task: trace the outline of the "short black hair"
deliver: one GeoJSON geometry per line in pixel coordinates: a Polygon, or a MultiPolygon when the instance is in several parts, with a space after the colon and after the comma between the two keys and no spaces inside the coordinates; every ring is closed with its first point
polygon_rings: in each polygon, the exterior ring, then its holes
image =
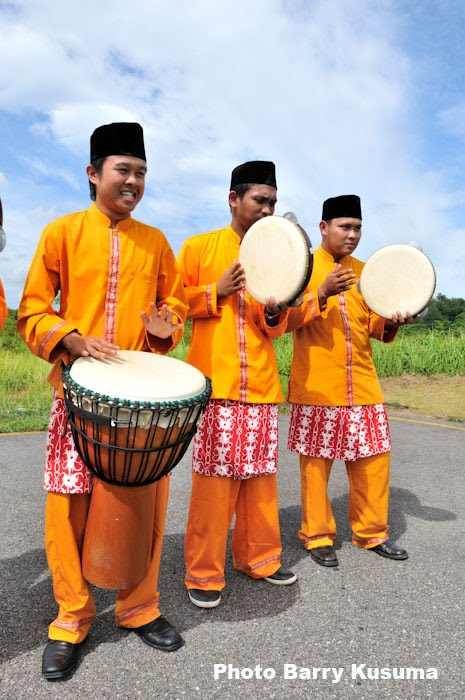
{"type": "MultiPolygon", "coordinates": [[[[99,175],[101,174],[105,160],[106,160],[106,156],[98,158],[91,162],[91,165],[99,175]]],[[[94,184],[89,180],[90,197],[92,201],[96,201],[96,188],[94,184]]]]}
{"type": "Polygon", "coordinates": [[[240,199],[242,199],[246,192],[256,185],[253,183],[241,183],[243,184],[239,184],[232,188],[231,192],[232,191],[236,192],[236,193],[240,199]]]}

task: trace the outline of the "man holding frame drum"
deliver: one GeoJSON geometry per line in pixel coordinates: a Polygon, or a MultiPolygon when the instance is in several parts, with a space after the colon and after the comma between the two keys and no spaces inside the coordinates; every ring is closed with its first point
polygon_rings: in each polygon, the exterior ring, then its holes
{"type": "Polygon", "coordinates": [[[254,579],[264,579],[271,584],[286,585],[296,582],[296,575],[281,565],[281,545],[278,510],[277,475],[278,404],[283,398],[271,339],[281,334],[285,326],[286,314],[279,312],[285,305],[269,297],[264,305],[256,301],[246,292],[244,271],[238,260],[241,241],[253,223],[274,213],[277,190],[274,163],[267,161],[251,161],[236,167],[232,172],[229,201],[232,218],[230,225],[222,229],[190,238],[185,242],[178,259],[189,302],[189,315],[193,320],[192,339],[186,360],[212,379],[212,395],[193,443],[192,489],[185,544],[186,573],[185,582],[191,602],[201,608],[213,608],[219,604],[225,583],[224,570],[228,532],[234,512],[236,517],[232,542],[233,568],[254,579]]]}
{"type": "Polygon", "coordinates": [[[373,362],[370,337],[386,343],[394,340],[398,327],[413,320],[410,312],[396,312],[389,321],[377,315],[368,308],[356,285],[364,264],[352,256],[360,240],[362,227],[361,200],[353,194],[330,198],[324,202],[320,227],[322,244],[315,252],[312,278],[302,307],[291,309],[287,329],[294,332],[294,347],[289,386],[289,400],[291,407],[288,448],[300,454],[302,521],[299,538],[314,560],[322,566],[333,567],[339,564],[333,545],[336,533],[336,526],[327,494],[327,487],[334,458],[345,461],[350,485],[349,518],[353,533],[352,544],[390,559],[405,560],[408,556],[405,550],[389,541],[388,532],[389,463],[391,446],[388,422],[381,389],[373,362]]]}
{"type": "MultiPolygon", "coordinates": [[[[6,302],[5,295],[2,283],[0,278],[0,331],[3,326],[8,315],[8,311],[6,302]]],[[[3,228],[3,212],[1,198],[0,200],[0,252],[2,252],[6,242],[5,234],[3,228]]]]}
{"type": "MultiPolygon", "coordinates": [[[[144,195],[147,167],[142,127],[136,123],[114,123],[98,127],[91,136],[90,161],[87,171],[93,204],[88,210],[65,216],[49,224],[44,230],[30,268],[18,314],[18,330],[34,354],[54,364],[48,379],[55,389],[48,434],[45,487],[48,492],[46,506],[46,548],[59,614],[49,627],[49,641],[43,654],[42,673],[47,680],[61,679],[70,674],[78,665],[80,644],[85,640],[96,611],[89,585],[82,575],[81,552],[92,488],[92,475],[77,454],[66,418],[60,367],[76,357],[92,357],[102,361],[117,354],[119,349],[165,353],[174,348],[181,338],[187,310],[187,301],[173,252],[161,231],[132,219],[131,213],[144,195]],[[60,308],[57,312],[51,305],[60,291],[60,308]]],[[[182,645],[182,637],[159,613],[157,583],[169,489],[169,478],[163,478],[155,484],[155,512],[153,522],[153,545],[147,575],[137,586],[117,592],[115,613],[117,625],[135,631],[147,645],[166,651],[173,651],[182,645]]]]}

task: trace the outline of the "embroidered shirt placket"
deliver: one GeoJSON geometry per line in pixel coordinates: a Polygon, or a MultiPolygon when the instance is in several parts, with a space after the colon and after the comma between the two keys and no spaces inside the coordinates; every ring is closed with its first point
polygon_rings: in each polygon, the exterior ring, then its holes
{"type": "Polygon", "coordinates": [[[241,402],[247,402],[248,366],[246,348],[246,293],[245,289],[241,289],[237,294],[238,304],[237,324],[238,330],[238,339],[240,363],[240,375],[239,398],[241,402]]]}
{"type": "Polygon", "coordinates": [[[120,259],[120,238],[118,229],[110,229],[110,255],[107,286],[105,301],[105,339],[109,342],[114,342],[116,329],[116,321],[120,259]]]}
{"type": "Polygon", "coordinates": [[[353,406],[354,400],[353,384],[352,363],[353,358],[351,334],[350,324],[348,316],[345,294],[341,292],[338,296],[340,304],[340,309],[345,331],[346,351],[346,367],[347,389],[347,396],[348,406],[353,406]]]}

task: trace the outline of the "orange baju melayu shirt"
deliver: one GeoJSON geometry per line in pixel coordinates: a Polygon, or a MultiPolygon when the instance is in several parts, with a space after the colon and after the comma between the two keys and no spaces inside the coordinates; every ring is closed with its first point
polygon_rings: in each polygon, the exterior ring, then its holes
{"type": "Polygon", "coordinates": [[[0,281],[0,329],[2,328],[4,324],[7,317],[8,313],[3,286],[1,280],[0,281]]]}
{"type": "Polygon", "coordinates": [[[184,244],[177,259],[186,289],[189,305],[189,315],[193,320],[192,338],[186,360],[212,379],[212,399],[228,399],[248,403],[274,403],[283,401],[276,361],[271,338],[280,336],[285,328],[286,314],[281,314],[278,325],[272,328],[266,324],[263,305],[257,302],[244,290],[217,301],[216,283],[227,269],[238,259],[241,239],[230,225],[223,229],[191,237],[184,244]]]}
{"type": "MultiPolygon", "coordinates": [[[[289,385],[289,402],[293,403],[320,406],[350,406],[376,404],[384,401],[373,360],[370,338],[375,338],[383,342],[389,342],[394,339],[397,329],[385,330],[385,320],[369,309],[355,285],[348,291],[328,298],[326,310],[307,324],[305,318],[307,303],[317,304],[318,288],[336,265],[332,256],[320,246],[314,253],[314,265],[308,289],[311,298],[302,306],[289,311],[287,330],[294,331],[294,346],[289,385]]],[[[348,255],[340,260],[343,269],[351,268],[359,279],[364,263],[348,255]]]]}
{"type": "Polygon", "coordinates": [[[182,335],[182,330],[177,331],[165,341],[146,332],[139,313],[144,310],[150,313],[150,302],[154,301],[159,306],[164,303],[174,312],[176,318],[183,324],[187,314],[187,301],[172,249],[161,231],[128,217],[112,230],[109,219],[93,203],[88,210],[67,215],[49,224],[44,230],[30,268],[18,314],[18,330],[34,354],[54,364],[48,380],[62,395],[61,376],[61,361],[67,362],[72,358],[58,345],[63,337],[74,330],[85,336],[99,336],[128,350],[167,352],[177,345],[182,335]],[[51,304],[60,292],[60,308],[56,311],[51,304]]]}

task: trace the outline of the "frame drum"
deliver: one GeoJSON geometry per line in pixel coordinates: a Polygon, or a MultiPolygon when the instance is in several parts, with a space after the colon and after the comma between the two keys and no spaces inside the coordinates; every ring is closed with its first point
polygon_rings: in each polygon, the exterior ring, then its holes
{"type": "Polygon", "coordinates": [[[291,219],[279,216],[266,216],[253,224],[245,234],[240,245],[239,261],[245,271],[247,292],[260,303],[265,304],[266,299],[273,296],[276,301],[292,302],[304,291],[309,282],[313,265],[313,257],[310,240],[302,227],[291,219]]]}
{"type": "Polygon", "coordinates": [[[408,311],[414,316],[426,308],[434,293],[436,282],[435,270],[430,260],[424,253],[414,246],[403,244],[392,244],[384,247],[375,252],[366,262],[360,277],[360,291],[368,307],[380,316],[389,319],[398,311],[404,315],[408,311]]]}
{"type": "Polygon", "coordinates": [[[133,587],[145,577],[150,562],[156,491],[154,482],[166,475],[182,458],[195,432],[197,423],[211,395],[211,383],[200,371],[185,362],[161,355],[132,351],[119,351],[117,356],[101,360],[90,357],[79,358],[64,368],[63,379],[66,407],[77,452],[95,476],[83,545],[82,568],[85,579],[100,587],[119,590],[133,587]]]}

